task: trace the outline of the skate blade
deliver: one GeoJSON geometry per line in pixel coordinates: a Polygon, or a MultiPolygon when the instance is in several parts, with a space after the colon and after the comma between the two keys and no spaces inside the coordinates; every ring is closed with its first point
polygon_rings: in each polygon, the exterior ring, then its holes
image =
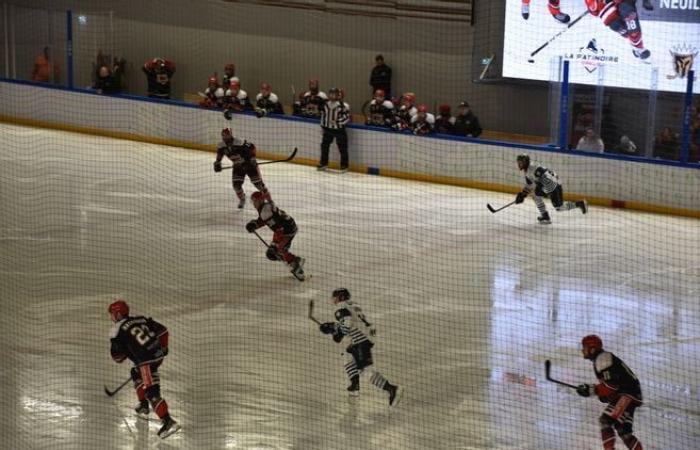
{"type": "Polygon", "coordinates": [[[360,396],[360,394],[359,390],[355,391],[348,391],[348,396],[351,398],[356,398],[360,396]]]}
{"type": "Polygon", "coordinates": [[[153,418],[146,414],[143,414],[135,413],[135,416],[139,419],[146,421],[149,421],[160,422],[160,419],[153,418]]]}
{"type": "Polygon", "coordinates": [[[402,399],[404,391],[404,387],[397,387],[397,391],[393,401],[394,402],[390,403],[390,407],[394,407],[399,404],[402,399]]]}
{"type": "Polygon", "coordinates": [[[181,428],[180,424],[175,424],[175,425],[165,432],[164,432],[158,436],[162,439],[164,439],[179,431],[181,428]]]}

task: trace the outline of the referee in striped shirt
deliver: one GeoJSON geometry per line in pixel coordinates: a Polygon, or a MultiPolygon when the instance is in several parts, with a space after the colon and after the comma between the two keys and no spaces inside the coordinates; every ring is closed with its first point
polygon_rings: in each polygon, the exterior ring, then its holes
{"type": "Polygon", "coordinates": [[[347,133],[345,127],[350,119],[350,106],[341,100],[341,91],[335,87],[328,90],[328,99],[322,107],[320,123],[323,131],[323,136],[321,146],[321,159],[316,169],[322,171],[327,169],[328,163],[330,145],[335,138],[341,156],[340,169],[341,172],[346,172],[349,166],[347,142],[347,133]]]}

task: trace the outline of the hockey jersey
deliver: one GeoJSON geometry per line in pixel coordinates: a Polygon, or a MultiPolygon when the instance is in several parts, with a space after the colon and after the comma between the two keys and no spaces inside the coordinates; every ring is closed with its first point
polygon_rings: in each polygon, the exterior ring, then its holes
{"type": "Polygon", "coordinates": [[[126,317],[115,323],[110,333],[111,351],[112,358],[116,361],[120,362],[127,358],[137,365],[148,364],[161,361],[167,352],[169,334],[166,327],[151,318],[138,316],[134,317],[126,317]]]}
{"type": "Polygon", "coordinates": [[[603,351],[597,355],[593,361],[594,369],[595,374],[600,384],[595,389],[595,393],[600,397],[610,400],[616,399],[618,395],[625,394],[631,396],[640,403],[642,402],[642,394],[639,381],[636,376],[632,371],[624,362],[611,352],[603,351]]]}
{"type": "Polygon", "coordinates": [[[266,225],[274,231],[281,231],[285,234],[291,234],[296,233],[297,227],[293,218],[284,211],[280,209],[271,201],[265,201],[260,208],[259,217],[257,223],[259,227],[266,225]]]}
{"type": "Polygon", "coordinates": [[[233,136],[233,143],[229,144],[221,140],[217,147],[217,161],[221,161],[222,157],[225,156],[229,158],[235,167],[242,165],[257,165],[255,146],[251,143],[240,138],[233,136]]]}
{"type": "Polygon", "coordinates": [[[533,162],[528,167],[524,172],[526,184],[524,190],[529,192],[533,190],[538,186],[541,186],[542,191],[547,194],[552,192],[560,185],[558,176],[552,171],[543,166],[541,166],[533,162]]]}
{"type": "Polygon", "coordinates": [[[366,317],[359,306],[351,300],[347,300],[341,304],[342,306],[335,311],[336,325],[336,330],[332,338],[337,342],[341,342],[345,336],[350,337],[352,345],[360,344],[367,341],[372,342],[370,336],[374,336],[374,327],[368,322],[366,317]]]}

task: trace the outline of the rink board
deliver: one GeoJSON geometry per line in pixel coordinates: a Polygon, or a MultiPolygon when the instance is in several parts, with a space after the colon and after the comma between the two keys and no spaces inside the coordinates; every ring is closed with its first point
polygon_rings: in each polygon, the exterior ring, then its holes
{"type": "MultiPolygon", "coordinates": [[[[408,134],[352,126],[349,130],[351,167],[353,171],[512,193],[521,189],[522,178],[515,167],[515,157],[524,151],[530,153],[533,159],[555,170],[564,184],[569,199],[586,198],[593,204],[696,217],[700,217],[700,169],[667,162],[649,163],[608,155],[594,155],[548,150],[544,147],[491,143],[444,138],[421,138],[408,134]]],[[[284,158],[296,147],[300,149],[294,162],[314,165],[319,158],[320,128],[314,121],[289,117],[259,119],[250,114],[237,114],[232,121],[226,121],[220,112],[184,105],[125,96],[111,97],[60,88],[50,88],[23,83],[0,81],[0,121],[46,127],[195,149],[213,151],[221,128],[227,126],[233,127],[236,134],[255,143],[262,158],[284,158]]],[[[337,153],[333,147],[331,157],[337,159],[337,153]]]]}

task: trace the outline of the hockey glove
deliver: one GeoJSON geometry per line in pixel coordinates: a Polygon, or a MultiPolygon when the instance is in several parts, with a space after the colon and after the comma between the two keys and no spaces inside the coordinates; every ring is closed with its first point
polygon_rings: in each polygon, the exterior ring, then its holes
{"type": "Polygon", "coordinates": [[[221,172],[222,170],[222,166],[221,161],[215,161],[213,165],[214,171],[217,172],[221,172]]]}
{"type": "Polygon", "coordinates": [[[335,333],[335,324],[331,322],[327,322],[320,325],[320,331],[324,334],[331,334],[335,333]]]}
{"type": "Polygon", "coordinates": [[[266,252],[266,257],[270,260],[272,261],[276,261],[280,259],[279,254],[277,250],[273,245],[269,246],[266,252]]]}
{"type": "Polygon", "coordinates": [[[232,120],[232,111],[230,109],[226,109],[224,112],[224,116],[226,120],[232,120]]]}
{"type": "Polygon", "coordinates": [[[523,203],[528,194],[528,193],[524,191],[520,191],[516,196],[515,202],[516,204],[520,204],[523,203]]]}
{"type": "Polygon", "coordinates": [[[249,233],[253,233],[258,228],[256,220],[250,220],[246,225],[246,229],[249,233]]]}
{"type": "Polygon", "coordinates": [[[576,391],[580,396],[585,397],[589,397],[591,393],[591,386],[588,384],[580,384],[582,385],[577,386],[576,391]]]}

